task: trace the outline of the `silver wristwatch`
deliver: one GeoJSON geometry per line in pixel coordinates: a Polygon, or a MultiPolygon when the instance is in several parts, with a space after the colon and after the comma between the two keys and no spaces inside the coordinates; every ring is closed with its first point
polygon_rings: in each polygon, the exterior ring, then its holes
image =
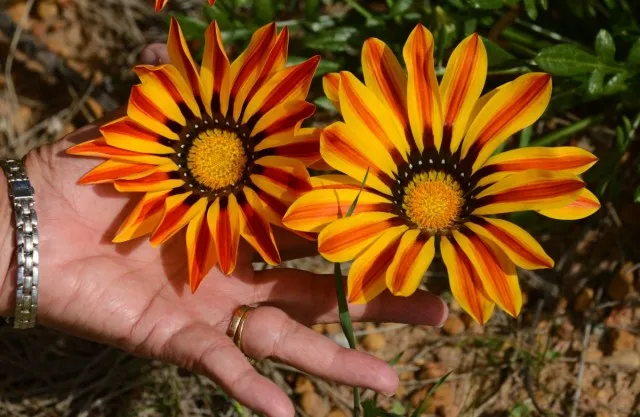
{"type": "Polygon", "coordinates": [[[14,328],[21,329],[27,329],[35,326],[38,301],[39,261],[37,219],[34,207],[34,190],[27,177],[22,162],[18,160],[5,160],[0,163],[7,177],[9,193],[14,211],[14,215],[16,231],[17,283],[15,316],[14,321],[14,328]]]}

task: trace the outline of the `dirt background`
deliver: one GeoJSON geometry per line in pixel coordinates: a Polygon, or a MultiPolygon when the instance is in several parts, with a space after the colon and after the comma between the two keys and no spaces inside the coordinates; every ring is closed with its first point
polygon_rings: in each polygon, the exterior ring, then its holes
{"type": "MultiPolygon", "coordinates": [[[[359,347],[389,361],[402,351],[397,367],[402,383],[395,396],[378,400],[386,410],[405,416],[418,405],[432,384],[448,371],[454,372],[435,394],[424,415],[453,416],[592,416],[605,417],[640,416],[640,249],[637,244],[640,233],[639,209],[628,197],[615,204],[603,200],[603,208],[589,219],[542,232],[537,236],[557,263],[553,271],[519,272],[526,300],[522,315],[516,321],[497,311],[487,327],[478,326],[451,300],[451,316],[442,329],[381,323],[356,325],[359,347]]],[[[13,1],[1,0],[0,23],[0,156],[23,155],[31,148],[54,140],[125,102],[129,87],[135,82],[131,70],[142,47],[147,43],[166,40],[166,16],[156,14],[148,3],[131,0],[27,0],[13,1]]],[[[44,329],[17,332],[0,325],[0,416],[249,416],[253,414],[230,399],[206,378],[161,363],[135,358],[123,352],[44,329]]],[[[273,379],[294,399],[299,415],[314,417],[350,417],[351,391],[270,361],[259,364],[259,370],[273,379]]],[[[605,126],[597,126],[571,140],[592,147],[616,134],[605,126]]],[[[427,281],[429,289],[447,298],[446,272],[437,259],[427,281]]],[[[320,272],[332,272],[332,267],[317,257],[287,264],[320,272]]],[[[346,341],[338,325],[320,325],[313,328],[345,346],[346,341]]],[[[174,11],[188,12],[198,9],[202,2],[182,0],[171,6],[174,11]]],[[[370,399],[373,393],[364,392],[362,397],[370,399]]],[[[560,119],[544,123],[564,123],[560,119]]]]}

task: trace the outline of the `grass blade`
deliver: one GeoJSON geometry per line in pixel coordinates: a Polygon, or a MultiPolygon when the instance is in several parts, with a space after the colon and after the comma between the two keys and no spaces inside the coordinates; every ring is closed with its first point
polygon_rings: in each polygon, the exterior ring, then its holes
{"type": "Polygon", "coordinates": [[[424,412],[426,408],[428,401],[433,395],[439,387],[441,385],[442,385],[453,371],[449,371],[449,372],[442,376],[434,385],[429,391],[418,408],[411,414],[411,417],[417,417],[421,416],[424,412]]]}

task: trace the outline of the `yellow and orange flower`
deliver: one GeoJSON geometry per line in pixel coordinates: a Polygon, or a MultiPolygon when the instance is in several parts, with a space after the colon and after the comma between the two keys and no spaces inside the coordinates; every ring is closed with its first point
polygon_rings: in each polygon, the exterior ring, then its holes
{"type": "Polygon", "coordinates": [[[319,252],[333,263],[354,260],[348,276],[348,299],[356,303],[368,302],[387,288],[395,295],[407,296],[415,292],[434,257],[437,243],[448,271],[452,293],[462,307],[481,324],[490,318],[495,304],[513,316],[519,315],[522,299],[515,266],[530,269],[553,267],[553,261],[524,229],[492,215],[533,209],[551,218],[576,219],[591,215],[600,205],[578,176],[597,161],[589,152],[573,147],[516,149],[492,155],[508,137],[536,121],[547,107],[551,93],[551,78],[548,74],[534,73],[524,75],[482,96],[487,70],[487,55],[481,39],[475,34],[465,39],[454,51],[439,85],[433,63],[433,36],[419,24],[407,40],[403,52],[407,74],[390,49],[379,39],[367,39],[361,55],[365,84],[348,72],[329,74],[323,80],[326,95],[340,111],[344,120],[326,127],[321,136],[320,151],[327,164],[347,175],[329,175],[312,178],[314,190],[305,194],[290,207],[283,221],[288,228],[319,233],[319,252]],[[352,217],[343,217],[357,195],[367,170],[369,174],[352,217]]]}
{"type": "Polygon", "coordinates": [[[281,219],[291,202],[311,187],[306,165],[319,161],[319,129],[299,127],[316,108],[305,100],[319,57],[314,57],[300,64],[286,67],[288,36],[286,27],[278,34],[274,23],[264,26],[255,33],[246,50],[231,64],[223,46],[220,32],[215,22],[207,28],[203,61],[199,73],[188,49],[179,25],[172,20],[167,47],[172,64],[134,68],[142,83],[132,88],[126,116],[102,126],[100,130],[103,137],[74,146],[67,151],[71,154],[109,159],[79,179],[81,184],[113,183],[120,192],[145,192],[144,196],[121,226],[113,242],[123,242],[151,233],[151,244],[158,247],[185,226],[190,286],[194,292],[206,274],[216,263],[226,275],[234,271],[240,235],[270,264],[279,264],[280,258],[270,224],[281,225],[281,219]]]}
{"type": "MultiPolygon", "coordinates": [[[[158,12],[162,10],[165,7],[169,0],[155,0],[155,11],[158,12]]],[[[212,6],[215,4],[216,0],[208,0],[209,5],[212,6]]]]}

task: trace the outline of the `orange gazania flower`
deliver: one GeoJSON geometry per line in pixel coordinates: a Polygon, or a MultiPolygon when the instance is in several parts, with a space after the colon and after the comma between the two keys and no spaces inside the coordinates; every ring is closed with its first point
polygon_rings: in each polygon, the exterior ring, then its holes
{"type": "MultiPolygon", "coordinates": [[[[158,12],[164,8],[168,2],[170,0],[156,0],[155,3],[155,11],[158,12]]],[[[210,6],[212,6],[215,4],[216,0],[208,0],[210,6]]]]}
{"type": "Polygon", "coordinates": [[[79,179],[81,184],[112,182],[120,192],[145,192],[144,196],[121,226],[113,242],[123,242],[151,233],[151,244],[158,247],[185,226],[191,290],[195,291],[206,273],[217,263],[226,275],[234,271],[240,235],[253,246],[269,264],[279,264],[280,258],[270,224],[280,225],[282,216],[292,201],[311,187],[306,165],[319,160],[319,129],[299,128],[303,120],[313,114],[315,106],[305,101],[319,58],[315,57],[300,64],[286,67],[288,36],[286,27],[278,35],[274,23],[261,27],[253,36],[246,50],[231,64],[227,58],[218,27],[214,21],[207,29],[203,61],[199,73],[189,51],[179,25],[172,19],[167,47],[173,65],[138,66],[134,69],[142,83],[132,88],[126,116],[100,127],[103,137],[70,148],[67,153],[109,159],[79,179]]]}
{"type": "Polygon", "coordinates": [[[348,276],[348,299],[356,303],[369,302],[387,287],[394,295],[408,296],[417,289],[434,256],[438,244],[447,269],[453,294],[463,308],[479,322],[484,323],[489,319],[495,304],[513,316],[519,314],[522,302],[515,266],[530,269],[553,267],[553,261],[527,232],[510,222],[492,216],[498,214],[532,209],[552,218],[575,219],[591,215],[600,205],[578,176],[596,162],[596,157],[576,147],[549,148],[537,147],[512,150],[492,156],[495,150],[511,135],[536,121],[547,107],[551,93],[550,75],[539,73],[526,74],[482,96],[487,70],[487,55],[481,39],[475,34],[467,38],[455,49],[439,86],[434,71],[432,34],[419,24],[408,38],[403,53],[407,69],[406,74],[391,50],[379,39],[367,39],[362,54],[364,84],[347,71],[324,77],[325,92],[341,112],[345,122],[336,122],[323,130],[320,152],[329,165],[345,174],[311,178],[314,189],[297,200],[285,215],[284,224],[290,228],[319,233],[319,252],[333,263],[354,260],[348,276]],[[352,217],[343,217],[356,197],[368,169],[369,175],[352,217]]]}

